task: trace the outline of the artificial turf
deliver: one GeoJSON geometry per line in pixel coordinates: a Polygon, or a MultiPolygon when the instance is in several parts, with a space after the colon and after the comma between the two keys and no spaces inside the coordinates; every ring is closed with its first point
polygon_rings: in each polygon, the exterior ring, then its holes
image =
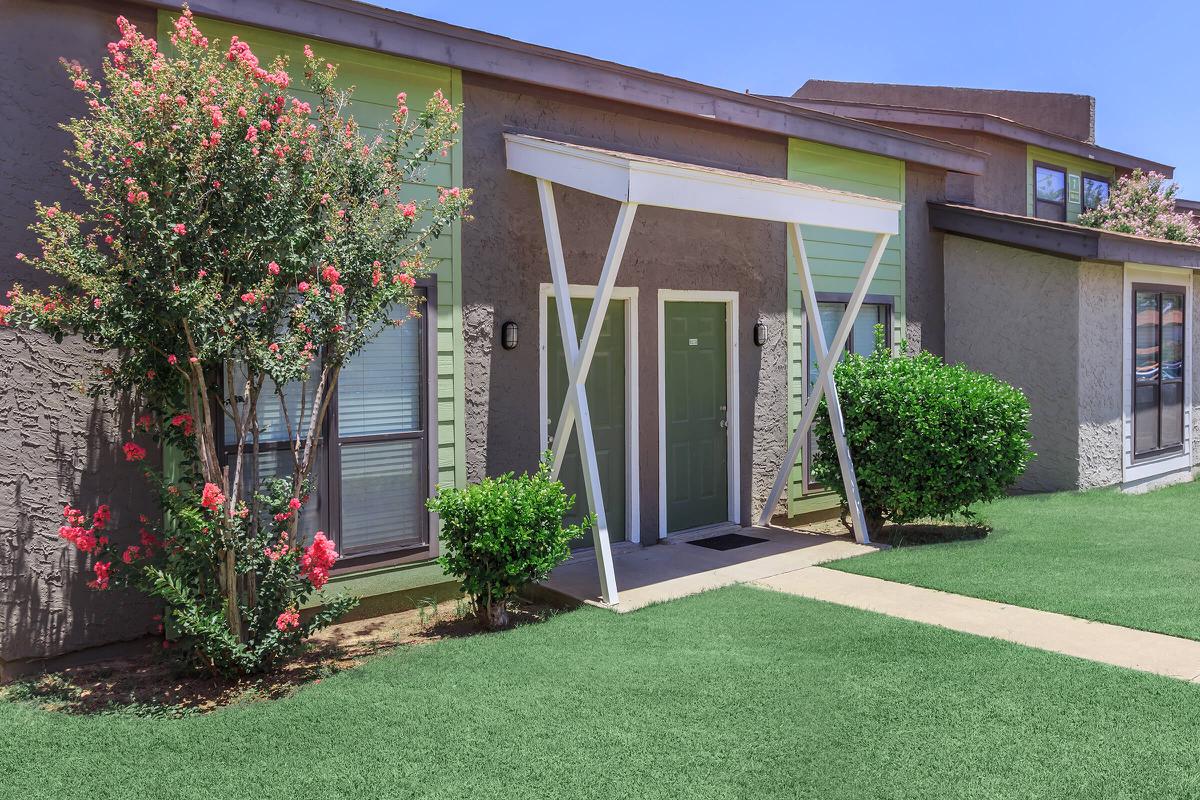
{"type": "Polygon", "coordinates": [[[0,703],[0,796],[16,798],[409,798],[1020,798],[1180,798],[1200,795],[1200,687],[749,587],[732,587],[623,615],[587,608],[508,632],[408,648],[302,689],[291,697],[175,720],[124,715],[66,716],[19,703],[0,703]]]}
{"type": "Polygon", "coordinates": [[[1011,497],[978,509],[994,529],[983,539],[897,548],[825,565],[843,571],[1200,640],[1200,483],[1188,483],[1137,495],[1108,490],[1011,497]]]}

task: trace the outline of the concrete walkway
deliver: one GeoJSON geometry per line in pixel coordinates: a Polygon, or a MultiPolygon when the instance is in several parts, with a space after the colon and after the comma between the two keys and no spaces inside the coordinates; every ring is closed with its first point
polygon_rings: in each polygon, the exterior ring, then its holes
{"type": "MultiPolygon", "coordinates": [[[[875,548],[858,544],[844,537],[804,534],[780,528],[741,527],[729,525],[691,531],[668,538],[664,544],[648,547],[626,542],[613,544],[613,559],[620,600],[619,605],[606,607],[618,612],[632,611],[653,603],[662,602],[737,583],[746,583],[834,560],[874,552],[875,548]],[[689,544],[694,540],[723,533],[739,533],[761,539],[759,543],[726,551],[717,551],[689,544]]],[[[568,561],[556,568],[543,586],[554,592],[586,603],[600,605],[597,567],[591,550],[579,551],[568,561]]]]}
{"type": "Polygon", "coordinates": [[[861,576],[813,566],[750,581],[752,584],[799,596],[834,603],[1076,657],[1193,682],[1200,682],[1200,642],[1057,614],[861,576]]]}

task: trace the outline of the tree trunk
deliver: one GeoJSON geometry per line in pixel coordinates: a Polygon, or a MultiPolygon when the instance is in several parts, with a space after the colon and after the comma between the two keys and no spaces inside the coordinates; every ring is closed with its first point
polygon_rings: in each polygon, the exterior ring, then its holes
{"type": "Polygon", "coordinates": [[[476,600],[476,616],[481,625],[489,630],[499,630],[509,626],[509,617],[506,599],[491,599],[479,596],[476,600]]]}
{"type": "Polygon", "coordinates": [[[227,619],[230,630],[237,638],[239,642],[245,642],[245,634],[240,614],[239,595],[239,579],[236,569],[236,555],[233,548],[229,548],[223,551],[220,567],[220,576],[226,599],[226,605],[227,619]]]}

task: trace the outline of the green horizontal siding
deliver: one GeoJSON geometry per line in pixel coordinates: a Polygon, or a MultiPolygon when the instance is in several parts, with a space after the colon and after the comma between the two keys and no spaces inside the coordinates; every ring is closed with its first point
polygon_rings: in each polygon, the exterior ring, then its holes
{"type": "MultiPolygon", "coordinates": [[[[207,18],[196,20],[209,39],[218,39],[225,47],[233,34],[248,43],[263,65],[282,55],[290,60],[289,72],[295,78],[302,74],[303,46],[308,43],[318,55],[338,65],[338,85],[354,90],[351,110],[367,139],[391,118],[398,92],[405,91],[411,108],[422,108],[437,89],[456,105],[462,101],[462,72],[451,68],[207,18]]],[[[432,481],[438,485],[465,485],[464,389],[462,315],[461,224],[455,224],[450,232],[436,242],[430,252],[437,259],[436,338],[437,424],[431,444],[435,449],[437,469],[432,481]]],[[[438,186],[461,185],[464,176],[461,146],[431,164],[420,182],[407,189],[413,199],[434,199],[438,186]]],[[[160,11],[158,20],[159,38],[166,42],[175,13],[160,11]]],[[[316,100],[295,81],[289,91],[303,99],[316,100]]]]}
{"type": "MultiPolygon", "coordinates": [[[[792,139],[788,151],[788,178],[795,181],[904,202],[905,165],[903,161],[792,139]]],[[[873,241],[872,235],[804,225],[802,231],[816,292],[851,293],[862,271],[873,241]]],[[[793,253],[789,242],[787,283],[788,299],[787,321],[789,354],[788,365],[790,433],[799,424],[804,400],[806,334],[803,301],[793,253]]],[[[893,339],[898,341],[903,336],[905,305],[905,236],[902,210],[899,235],[890,240],[870,288],[871,294],[888,295],[894,299],[893,339]]],[[[793,467],[787,495],[789,516],[836,506],[836,495],[826,492],[804,495],[801,462],[793,467]]]]}

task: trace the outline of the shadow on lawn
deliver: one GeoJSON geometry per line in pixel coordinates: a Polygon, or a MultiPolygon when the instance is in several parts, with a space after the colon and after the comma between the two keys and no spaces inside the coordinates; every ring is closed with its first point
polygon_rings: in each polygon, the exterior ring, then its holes
{"type": "MultiPolygon", "coordinates": [[[[289,696],[303,685],[318,683],[324,678],[360,665],[370,658],[403,647],[482,634],[481,629],[462,603],[450,601],[441,604],[425,603],[414,610],[331,626],[311,638],[302,654],[273,673],[238,679],[219,679],[182,672],[147,646],[144,652],[124,658],[80,666],[19,680],[0,688],[0,699],[34,704],[45,710],[71,714],[125,714],[143,717],[179,717],[206,713],[228,706],[260,702],[289,696]]],[[[519,600],[510,613],[513,627],[541,622],[563,609],[540,602],[519,600]]]]}
{"type": "Polygon", "coordinates": [[[965,541],[981,540],[987,537],[993,528],[984,522],[953,521],[944,523],[936,522],[897,525],[887,524],[875,538],[875,542],[897,548],[965,541]]]}

